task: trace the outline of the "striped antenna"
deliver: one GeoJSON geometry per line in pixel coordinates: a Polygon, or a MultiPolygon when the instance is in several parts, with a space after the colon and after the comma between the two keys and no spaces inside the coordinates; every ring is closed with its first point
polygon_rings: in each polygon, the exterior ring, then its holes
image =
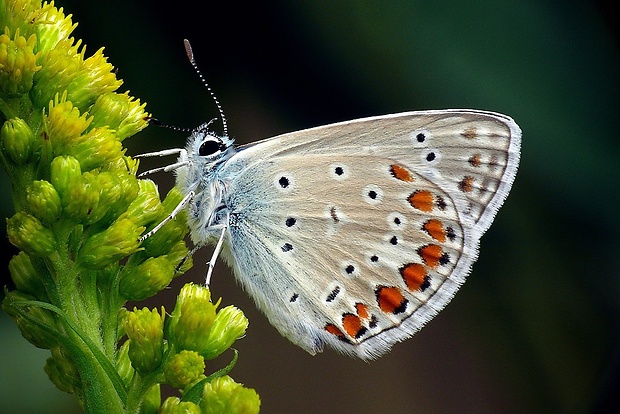
{"type": "Polygon", "coordinates": [[[195,130],[192,128],[179,127],[168,124],[165,123],[156,118],[151,117],[147,117],[146,119],[149,123],[150,124],[159,127],[170,129],[175,131],[186,132],[192,132],[195,130]]]}
{"type": "Polygon", "coordinates": [[[184,44],[186,51],[187,56],[191,64],[201,80],[203,84],[207,89],[215,103],[217,107],[221,117],[223,126],[223,132],[224,136],[228,136],[227,123],[223,110],[219,101],[210,87],[206,81],[195,60],[192,49],[190,43],[187,39],[184,39],[184,44]]]}

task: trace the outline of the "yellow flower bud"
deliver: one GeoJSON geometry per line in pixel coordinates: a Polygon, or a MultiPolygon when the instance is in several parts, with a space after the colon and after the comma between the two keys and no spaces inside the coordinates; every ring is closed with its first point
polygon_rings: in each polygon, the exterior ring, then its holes
{"type": "Polygon", "coordinates": [[[69,156],[65,157],[60,156],[54,159],[51,164],[51,169],[50,173],[51,177],[51,182],[54,187],[60,196],[64,206],[66,204],[69,198],[67,196],[74,183],[80,180],[82,175],[79,161],[74,158],[69,156]]]}
{"type": "Polygon", "coordinates": [[[52,329],[56,330],[56,322],[55,315],[48,310],[32,305],[26,305],[19,302],[35,300],[35,297],[18,290],[14,290],[7,293],[2,303],[2,309],[10,316],[14,319],[23,337],[35,346],[44,349],[50,349],[58,344],[58,339],[56,335],[40,326],[40,324],[44,325],[52,329]]]}
{"type": "MultiPolygon", "coordinates": [[[[41,9],[34,14],[34,20],[30,23],[37,28],[39,44],[39,50],[48,51],[54,49],[60,41],[69,37],[77,25],[72,23],[71,15],[66,16],[52,4],[46,2],[41,9]]],[[[32,19],[32,16],[26,16],[32,19]]],[[[23,20],[29,20],[25,18],[23,20]]]]}
{"type": "Polygon", "coordinates": [[[182,350],[167,360],[164,366],[164,375],[166,383],[175,388],[183,390],[202,379],[205,378],[204,372],[205,368],[205,364],[204,359],[201,355],[194,351],[182,350]]]}
{"type": "Polygon", "coordinates": [[[145,262],[121,275],[119,287],[119,291],[122,296],[128,300],[143,300],[154,295],[169,285],[173,278],[174,274],[174,267],[165,255],[158,257],[150,257],[145,262]]]}
{"type": "Polygon", "coordinates": [[[38,274],[33,265],[29,256],[25,252],[20,252],[12,258],[9,263],[9,270],[13,281],[18,290],[24,293],[30,294],[43,301],[47,297],[42,281],[42,276],[38,274]]]}
{"type": "Polygon", "coordinates": [[[5,27],[4,34],[0,35],[0,93],[3,97],[10,98],[18,97],[30,91],[33,85],[33,75],[42,68],[36,65],[37,56],[34,51],[37,40],[34,34],[27,39],[19,34],[19,28],[15,33],[12,40],[8,27],[5,27]]]}
{"type": "Polygon", "coordinates": [[[98,97],[94,105],[89,112],[94,118],[93,127],[107,126],[116,131],[116,137],[120,141],[140,131],[148,125],[147,116],[149,115],[144,112],[145,104],[140,104],[139,100],[129,96],[128,91],[122,94],[114,93],[107,93],[98,97]]]}
{"type": "MultiPolygon", "coordinates": [[[[104,217],[109,216],[108,212],[117,202],[121,196],[122,189],[116,175],[106,171],[102,172],[90,172],[84,173],[82,177],[88,187],[90,187],[90,190],[97,193],[97,202],[91,208],[87,215],[87,219],[83,222],[86,224],[91,224],[99,222],[104,217]]],[[[108,217],[104,224],[109,224],[114,221],[117,217],[108,217]]]]}
{"type": "Polygon", "coordinates": [[[30,255],[45,257],[49,256],[56,249],[56,243],[54,235],[51,230],[45,228],[37,218],[25,212],[17,212],[14,216],[7,220],[7,232],[10,242],[17,247],[30,255]]]}
{"type": "Polygon", "coordinates": [[[193,263],[193,257],[188,255],[189,251],[184,240],[180,240],[170,248],[169,252],[166,256],[176,270],[175,277],[184,273],[192,267],[193,263]]]}
{"type": "Polygon", "coordinates": [[[81,43],[79,39],[74,45],[74,39],[70,38],[61,39],[51,48],[46,50],[41,56],[40,62],[41,68],[34,76],[34,84],[30,93],[30,97],[34,106],[40,108],[46,107],[50,101],[52,101],[57,94],[67,91],[69,86],[74,79],[77,72],[81,66],[82,58],[78,50],[81,43]]]}
{"type": "Polygon", "coordinates": [[[201,354],[205,351],[205,345],[208,339],[210,330],[216,316],[216,312],[217,304],[214,305],[211,301],[209,288],[202,286],[189,283],[183,286],[178,296],[176,305],[169,322],[168,329],[168,337],[172,344],[179,350],[183,349],[196,351],[201,354]]]}
{"type": "Polygon", "coordinates": [[[137,196],[128,207],[126,212],[121,217],[134,221],[137,225],[144,226],[148,226],[148,225],[158,221],[164,214],[164,209],[160,201],[159,194],[156,184],[150,180],[138,180],[139,191],[137,196]]]}
{"type": "Polygon", "coordinates": [[[22,165],[28,163],[32,158],[35,139],[32,131],[25,121],[19,118],[12,118],[4,123],[1,129],[0,134],[2,150],[8,159],[17,165],[22,165]]]}
{"type": "Polygon", "coordinates": [[[205,384],[203,392],[203,397],[200,404],[204,414],[224,414],[228,413],[243,414],[257,414],[260,410],[260,398],[254,389],[246,388],[241,384],[237,383],[228,376],[223,376],[215,379],[205,384]]]}
{"type": "Polygon", "coordinates": [[[85,111],[96,101],[97,97],[103,94],[115,91],[123,82],[118,80],[113,72],[113,67],[107,60],[100,49],[91,56],[85,59],[85,49],[79,40],[74,44],[73,39],[62,39],[53,48],[42,55],[41,64],[42,68],[35,76],[35,86],[31,95],[34,105],[44,107],[57,93],[67,91],[66,99],[79,109],[85,111]]]}
{"type": "Polygon", "coordinates": [[[83,175],[78,178],[71,181],[68,188],[62,198],[63,206],[63,210],[66,216],[76,222],[81,223],[89,223],[90,215],[97,207],[99,202],[99,193],[88,178],[83,175]]]}
{"type": "Polygon", "coordinates": [[[112,264],[117,262],[124,257],[136,252],[139,248],[139,238],[144,228],[135,225],[131,220],[125,219],[119,219],[110,225],[110,227],[88,238],[83,245],[78,254],[78,263],[88,269],[102,269],[112,264]]]}
{"type": "Polygon", "coordinates": [[[80,179],[74,180],[67,194],[64,198],[65,202],[64,206],[66,215],[78,222],[85,224],[94,224],[105,218],[103,225],[110,224],[118,218],[118,211],[124,209],[127,205],[126,201],[127,195],[123,193],[128,189],[122,182],[127,178],[127,175],[119,175],[108,172],[91,171],[83,174],[80,179]]]}
{"type": "Polygon", "coordinates": [[[51,349],[52,353],[51,357],[47,359],[44,369],[53,384],[62,391],[73,393],[80,390],[82,385],[81,384],[80,376],[75,367],[65,355],[61,347],[56,347],[51,349]]]}
{"type": "Polygon", "coordinates": [[[243,312],[234,306],[230,305],[218,311],[210,331],[208,339],[204,344],[202,355],[208,360],[214,359],[226,350],[238,339],[244,336],[249,323],[243,312]]]}
{"type": "Polygon", "coordinates": [[[72,74],[72,80],[68,86],[68,97],[77,106],[81,108],[86,108],[94,103],[98,96],[117,90],[121,86],[122,81],[117,79],[114,72],[114,68],[103,54],[103,48],[101,48],[88,58],[84,59],[84,47],[80,56],[79,69],[77,73],[72,74]]]}
{"type": "Polygon", "coordinates": [[[162,414],[202,414],[200,407],[192,402],[183,402],[177,397],[168,397],[164,402],[161,407],[160,412],[162,414]]]}
{"type": "Polygon", "coordinates": [[[54,187],[50,182],[42,180],[37,180],[30,185],[26,191],[26,199],[29,211],[36,217],[42,221],[51,224],[58,220],[62,210],[60,197],[54,187]]]}
{"type": "Polygon", "coordinates": [[[139,180],[133,175],[126,171],[115,171],[112,173],[117,184],[115,188],[119,195],[118,199],[114,202],[110,204],[108,211],[104,219],[106,223],[116,220],[126,211],[132,202],[134,202],[138,195],[139,191],[139,180]]]}
{"type": "Polygon", "coordinates": [[[66,100],[66,92],[61,97],[56,96],[53,102],[50,102],[48,112],[43,118],[44,128],[51,143],[55,155],[73,155],[71,151],[81,135],[86,131],[93,119],[87,113],[81,114],[79,109],[70,101],[66,100]]]}
{"type": "Polygon", "coordinates": [[[130,342],[128,355],[134,368],[142,375],[150,373],[156,370],[162,363],[164,347],[163,338],[163,326],[164,318],[156,309],[151,310],[144,308],[139,310],[135,308],[132,312],[128,312],[125,319],[125,329],[130,342]]]}
{"type": "Polygon", "coordinates": [[[96,168],[105,167],[109,164],[114,162],[122,157],[122,146],[120,142],[116,137],[113,131],[106,127],[102,127],[93,129],[75,139],[72,146],[66,150],[66,153],[73,156],[78,159],[83,170],[88,171],[96,168]]]}

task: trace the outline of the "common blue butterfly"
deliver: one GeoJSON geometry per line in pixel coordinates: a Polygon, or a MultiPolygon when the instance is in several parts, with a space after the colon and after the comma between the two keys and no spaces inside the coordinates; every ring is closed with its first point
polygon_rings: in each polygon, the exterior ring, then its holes
{"type": "MultiPolygon", "coordinates": [[[[186,207],[191,237],[196,246],[217,243],[209,274],[219,251],[233,268],[237,279],[280,333],[313,355],[328,345],[343,353],[370,360],[388,351],[394,343],[409,338],[446,306],[464,281],[478,255],[479,241],[510,191],[519,163],[521,130],[509,116],[491,112],[459,109],[411,112],[359,119],[290,133],[235,148],[232,138],[212,132],[209,122],[192,131],[185,149],[174,149],[142,156],[179,154],[178,162],[162,169],[176,171],[176,185],[186,197],[171,216],[186,207]]],[[[192,52],[186,40],[187,53],[196,70],[192,52]]]]}

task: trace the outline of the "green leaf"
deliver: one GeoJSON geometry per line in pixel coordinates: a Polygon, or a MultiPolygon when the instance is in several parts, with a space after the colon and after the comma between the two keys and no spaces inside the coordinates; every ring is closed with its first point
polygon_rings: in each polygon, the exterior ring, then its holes
{"type": "Polygon", "coordinates": [[[203,388],[205,383],[210,382],[214,379],[227,375],[234,367],[238,359],[238,352],[235,348],[231,348],[234,353],[234,355],[230,363],[221,369],[208,376],[194,385],[191,389],[186,392],[181,400],[183,402],[192,402],[196,404],[199,404],[202,397],[203,388]]]}

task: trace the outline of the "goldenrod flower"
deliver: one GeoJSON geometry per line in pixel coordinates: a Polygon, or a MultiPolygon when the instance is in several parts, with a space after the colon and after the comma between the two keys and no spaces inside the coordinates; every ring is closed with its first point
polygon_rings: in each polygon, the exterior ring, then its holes
{"type": "Polygon", "coordinates": [[[59,220],[62,210],[60,196],[54,187],[50,182],[43,180],[36,180],[26,189],[26,199],[29,211],[37,218],[43,222],[50,224],[54,223],[59,220]]]}
{"type": "Polygon", "coordinates": [[[177,397],[168,397],[164,402],[161,407],[161,414],[202,414],[201,408],[196,404],[192,402],[186,401],[182,401],[177,397]]]}
{"type": "Polygon", "coordinates": [[[7,234],[12,244],[29,254],[42,257],[46,257],[56,250],[56,241],[53,232],[47,228],[35,217],[25,212],[21,211],[7,220],[7,234]]]}
{"type": "Polygon", "coordinates": [[[35,139],[32,131],[25,121],[19,118],[12,118],[3,124],[0,133],[3,154],[4,152],[10,161],[18,165],[27,163],[31,158],[33,154],[33,148],[35,139]]]}
{"type": "Polygon", "coordinates": [[[215,319],[211,327],[207,341],[205,342],[202,355],[208,360],[214,359],[230,347],[237,340],[244,336],[249,323],[243,312],[234,306],[230,305],[218,311],[215,319]]]}
{"type": "MultiPolygon", "coordinates": [[[[52,352],[44,368],[51,381],[61,390],[75,394],[86,412],[157,412],[161,405],[160,384],[167,382],[183,389],[206,378],[203,354],[218,355],[245,331],[242,312],[225,309],[217,313],[207,288],[191,285],[183,289],[168,326],[164,327],[165,310],[125,310],[127,300],[140,300],[156,294],[192,265],[184,240],[188,231],[184,211],[145,241],[140,237],[170,215],[183,197],[177,189],[170,191],[163,202],[153,181],[137,179],[138,161],[127,155],[121,142],[145,128],[150,117],[142,103],[127,92],[117,92],[122,83],[101,49],[89,55],[83,42],[70,37],[76,24],[52,3],[30,0],[0,0],[0,164],[12,182],[14,215],[6,220],[8,238],[20,251],[8,265],[16,289],[7,293],[1,307],[15,320],[24,337],[34,345],[52,352]],[[215,323],[216,334],[209,343],[209,332],[215,323]]],[[[182,402],[168,399],[162,412],[200,412],[198,401],[182,402]]]]}
{"type": "Polygon", "coordinates": [[[205,287],[193,284],[186,284],[181,290],[178,296],[176,306],[171,316],[168,327],[168,337],[177,350],[190,350],[195,351],[201,354],[205,349],[205,345],[209,336],[210,329],[216,317],[216,312],[217,304],[211,303],[210,291],[205,287]]]}
{"type": "Polygon", "coordinates": [[[42,279],[39,273],[35,269],[30,258],[24,251],[20,252],[11,259],[9,263],[9,270],[17,290],[23,293],[31,295],[37,295],[37,299],[42,300],[47,299],[42,279]]]}
{"type": "Polygon", "coordinates": [[[130,342],[129,346],[128,355],[133,367],[141,374],[147,374],[156,370],[161,364],[163,359],[164,347],[163,339],[164,335],[163,330],[164,316],[154,309],[150,310],[146,308],[140,309],[135,309],[131,312],[127,313],[125,321],[125,328],[130,342]]]}
{"type": "Polygon", "coordinates": [[[37,57],[34,51],[36,44],[37,37],[33,34],[26,38],[20,35],[19,29],[15,30],[12,36],[9,27],[4,27],[4,33],[0,35],[0,90],[3,96],[10,98],[16,98],[28,92],[32,88],[34,74],[42,68],[36,64],[37,57]]]}
{"type": "Polygon", "coordinates": [[[166,382],[170,385],[176,388],[183,389],[199,381],[200,379],[205,378],[204,372],[205,368],[205,364],[204,359],[201,355],[194,351],[183,350],[169,358],[164,367],[164,374],[166,382]]]}
{"type": "Polygon", "coordinates": [[[152,296],[166,287],[172,281],[175,271],[175,267],[165,255],[158,257],[151,257],[139,265],[133,268],[129,271],[121,275],[119,286],[119,292],[126,300],[143,300],[152,296]]]}
{"type": "Polygon", "coordinates": [[[202,412],[206,414],[227,414],[231,413],[240,414],[251,414],[258,413],[260,409],[260,399],[257,393],[252,389],[246,388],[241,384],[237,383],[228,376],[223,376],[205,384],[203,394],[203,398],[201,404],[202,412]]]}

